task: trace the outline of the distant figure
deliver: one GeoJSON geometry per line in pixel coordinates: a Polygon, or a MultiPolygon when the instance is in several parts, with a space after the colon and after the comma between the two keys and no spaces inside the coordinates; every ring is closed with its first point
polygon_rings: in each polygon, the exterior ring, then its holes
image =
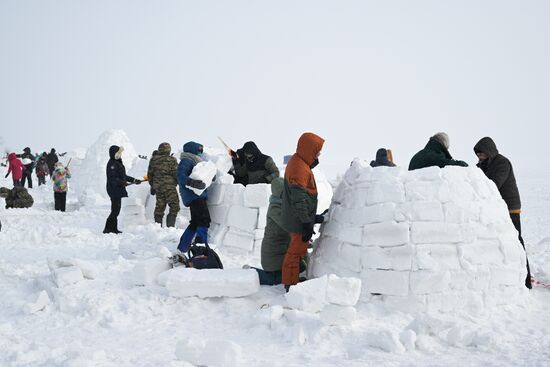
{"type": "Polygon", "coordinates": [[[32,188],[32,174],[34,167],[35,162],[35,158],[31,151],[30,147],[26,147],[23,154],[16,156],[21,158],[23,164],[25,169],[23,172],[23,174],[21,182],[21,186],[25,187],[25,182],[27,182],[28,188],[32,188]]]}
{"type": "Polygon", "coordinates": [[[46,161],[46,155],[45,153],[38,159],[36,167],[36,175],[38,179],[38,182],[39,186],[43,184],[45,184],[45,178],[49,173],[49,168],[46,161]]]}
{"type": "Polygon", "coordinates": [[[299,283],[300,263],[301,258],[307,254],[308,244],[314,232],[314,226],[317,221],[316,215],[318,200],[318,193],[314,175],[312,169],[320,163],[318,159],[324,144],[324,139],[312,133],[303,133],[298,141],[296,152],[289,161],[285,171],[283,195],[282,200],[282,228],[290,234],[290,242],[282,264],[282,282],[287,290],[290,286],[299,283]]]}
{"type": "Polygon", "coordinates": [[[211,220],[207,204],[207,190],[204,190],[201,195],[198,195],[188,187],[195,188],[201,190],[205,189],[206,185],[203,181],[190,178],[193,169],[200,161],[202,163],[203,145],[192,141],[186,143],[183,147],[183,152],[180,157],[180,161],[177,170],[177,176],[180,194],[184,205],[190,208],[191,219],[188,226],[182,235],[177,249],[181,253],[187,252],[193,241],[197,243],[208,243],[208,230],[211,220]]]}
{"type": "Polygon", "coordinates": [[[6,203],[6,209],[15,208],[29,208],[33,205],[34,201],[32,197],[28,192],[26,188],[19,186],[17,186],[12,189],[6,188],[4,187],[0,188],[0,197],[4,198],[6,203]]]}
{"type": "Polygon", "coordinates": [[[65,212],[66,208],[66,201],[68,186],[68,182],[67,180],[71,178],[71,176],[69,168],[64,166],[61,162],[57,162],[52,176],[54,194],[55,210],[65,212]]]}
{"type": "Polygon", "coordinates": [[[446,133],[440,132],[431,137],[425,148],[414,155],[411,160],[409,166],[409,170],[413,170],[433,166],[437,166],[441,168],[451,165],[467,167],[469,165],[465,162],[460,160],[454,160],[448,151],[449,147],[449,138],[446,133]]]}
{"type": "Polygon", "coordinates": [[[17,157],[15,153],[10,153],[8,156],[8,162],[9,162],[7,175],[6,173],[5,177],[7,178],[11,172],[14,187],[21,186],[21,180],[23,176],[23,173],[25,169],[22,163],[17,157]]]}
{"type": "Polygon", "coordinates": [[[380,148],[376,153],[376,159],[372,161],[371,160],[370,166],[373,167],[378,167],[382,166],[395,167],[395,165],[390,158],[390,157],[389,153],[392,152],[384,148],[380,148]]]}
{"type": "Polygon", "coordinates": [[[245,143],[243,147],[235,152],[231,151],[231,154],[233,162],[235,183],[239,183],[245,186],[249,184],[266,183],[270,183],[274,178],[279,177],[279,171],[272,158],[262,153],[254,142],[250,141],[245,143]]]}
{"type": "Polygon", "coordinates": [[[126,187],[129,183],[140,184],[141,180],[136,179],[126,174],[126,170],[121,158],[124,148],[114,145],[109,148],[109,154],[110,158],[107,164],[106,169],[107,182],[106,186],[107,192],[111,200],[111,212],[107,219],[103,233],[106,234],[111,233],[118,234],[122,233],[118,228],[118,215],[120,214],[121,206],[121,199],[124,197],[128,197],[126,187]]]}
{"type": "Polygon", "coordinates": [[[47,154],[46,159],[47,164],[49,169],[49,173],[50,177],[51,177],[55,168],[55,162],[56,164],[59,160],[59,159],[54,148],[52,148],[50,152],[50,153],[47,154]]]}
{"type": "MultiPolygon", "coordinates": [[[[500,154],[493,140],[489,137],[484,137],[475,145],[474,150],[479,160],[477,165],[485,174],[490,179],[495,183],[503,199],[507,204],[511,219],[518,233],[519,240],[525,250],[524,242],[521,233],[521,223],[520,219],[521,207],[521,203],[519,191],[516,182],[512,165],[508,158],[500,154]]],[[[532,289],[529,263],[527,260],[527,277],[525,281],[526,288],[532,289]]]]}
{"type": "Polygon", "coordinates": [[[177,177],[178,162],[176,158],[171,155],[171,147],[169,143],[160,143],[158,150],[154,152],[149,164],[148,171],[148,181],[151,187],[151,192],[156,194],[156,204],[154,214],[154,219],[156,223],[162,224],[165,210],[167,205],[169,206],[169,212],[166,219],[166,227],[175,227],[177,215],[180,209],[180,204],[177,189],[178,182],[177,177]]]}

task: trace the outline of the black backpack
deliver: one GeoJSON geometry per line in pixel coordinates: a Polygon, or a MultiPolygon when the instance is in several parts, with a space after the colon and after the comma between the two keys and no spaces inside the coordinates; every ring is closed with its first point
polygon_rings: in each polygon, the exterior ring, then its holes
{"type": "MultiPolygon", "coordinates": [[[[188,251],[188,262],[193,264],[191,267],[198,269],[223,269],[223,265],[217,253],[206,244],[203,246],[196,244],[192,244],[188,251]]],[[[186,266],[190,266],[190,264],[186,266]]]]}

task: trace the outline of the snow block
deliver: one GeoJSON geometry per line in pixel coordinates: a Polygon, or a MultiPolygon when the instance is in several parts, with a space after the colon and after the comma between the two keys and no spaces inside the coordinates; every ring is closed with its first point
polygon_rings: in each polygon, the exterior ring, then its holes
{"type": "Polygon", "coordinates": [[[322,310],[326,303],[326,296],[328,279],[327,275],[322,277],[305,281],[290,287],[289,292],[285,294],[285,296],[288,306],[294,309],[307,312],[315,313],[322,310]]]}
{"type": "Polygon", "coordinates": [[[83,280],[83,276],[82,272],[79,267],[74,266],[62,267],[52,270],[53,279],[56,285],[60,288],[73,284],[77,283],[83,280]]]}
{"type": "Polygon", "coordinates": [[[330,236],[352,244],[361,245],[362,241],[363,233],[363,229],[360,227],[340,223],[336,220],[329,220],[322,225],[322,234],[330,236]]]}
{"type": "Polygon", "coordinates": [[[376,246],[372,246],[364,247],[362,251],[362,264],[364,268],[372,269],[406,271],[406,270],[410,271],[412,267],[412,263],[414,252],[413,246],[409,245],[404,245],[390,248],[383,248],[376,246]]]}
{"type": "Polygon", "coordinates": [[[442,223],[422,222],[416,222],[411,224],[411,238],[414,243],[419,244],[449,243],[457,243],[462,242],[462,233],[460,225],[441,222],[442,223]]]}
{"type": "Polygon", "coordinates": [[[44,290],[39,293],[39,294],[35,302],[34,303],[30,303],[26,305],[26,309],[27,313],[33,314],[40,311],[44,310],[50,303],[50,299],[46,291],[44,290]]]}
{"type": "Polygon", "coordinates": [[[231,205],[244,206],[244,195],[245,187],[240,184],[233,184],[229,185],[226,185],[224,203],[228,205],[231,204],[231,205]]]}
{"type": "Polygon", "coordinates": [[[366,269],[362,278],[366,280],[365,285],[368,292],[369,293],[400,296],[405,296],[409,294],[409,272],[405,272],[385,270],[374,270],[366,269]]]}
{"type": "Polygon", "coordinates": [[[399,246],[408,243],[409,239],[409,223],[399,223],[391,221],[393,222],[390,222],[370,224],[364,226],[364,243],[362,244],[369,246],[376,245],[384,247],[399,246]]]}
{"type": "Polygon", "coordinates": [[[258,220],[258,209],[249,208],[233,205],[229,210],[227,218],[227,225],[241,230],[243,231],[252,233],[256,229],[258,220]]]}
{"type": "MultiPolygon", "coordinates": [[[[205,183],[207,189],[211,185],[213,179],[216,175],[217,171],[217,167],[214,163],[207,161],[203,161],[198,163],[194,166],[192,171],[189,177],[193,179],[200,180],[205,183]]],[[[198,195],[201,195],[206,189],[202,189],[202,190],[187,186],[185,186],[198,195]]]]}
{"type": "Polygon", "coordinates": [[[208,203],[209,207],[211,206],[222,205],[224,201],[224,196],[225,192],[226,184],[222,184],[214,183],[208,189],[208,203]]]}
{"type": "Polygon", "coordinates": [[[166,279],[165,284],[171,296],[178,297],[189,297],[196,296],[200,298],[219,297],[244,297],[256,293],[259,289],[259,279],[256,271],[252,269],[203,269],[199,270],[191,268],[178,267],[167,271],[162,275],[166,279]]]}
{"type": "Polygon", "coordinates": [[[171,267],[170,261],[166,259],[156,258],[151,258],[137,264],[134,268],[132,272],[132,278],[135,285],[146,285],[144,286],[154,285],[159,274],[170,269],[171,267]]]}
{"type": "Polygon", "coordinates": [[[409,171],[407,176],[408,180],[413,181],[419,180],[424,181],[436,181],[440,180],[442,176],[441,173],[442,170],[436,166],[428,167],[411,171],[409,171]]]}
{"type": "Polygon", "coordinates": [[[444,271],[436,272],[420,270],[420,271],[411,272],[410,277],[410,288],[413,294],[427,294],[431,293],[442,292],[448,288],[450,280],[450,275],[449,271],[444,271]]]}
{"type": "Polygon", "coordinates": [[[245,232],[232,228],[225,234],[223,241],[223,245],[242,250],[247,251],[252,251],[254,247],[254,243],[255,241],[254,237],[254,233],[249,233],[245,232]]]}
{"type": "Polygon", "coordinates": [[[267,219],[268,207],[260,207],[258,211],[258,215],[257,228],[262,230],[265,229],[267,223],[267,219]]]}
{"type": "Polygon", "coordinates": [[[450,191],[447,182],[443,181],[410,181],[405,184],[406,196],[408,201],[432,201],[445,202],[450,201],[451,197],[450,191]]]}
{"type": "Polygon", "coordinates": [[[339,250],[338,256],[340,256],[344,261],[341,262],[342,267],[350,270],[358,274],[361,270],[361,247],[350,244],[345,242],[340,245],[339,250]]]}
{"type": "Polygon", "coordinates": [[[470,263],[475,265],[488,264],[503,264],[504,260],[503,254],[500,250],[500,243],[496,240],[478,240],[472,244],[468,244],[459,246],[459,255],[470,263]]]}
{"type": "Polygon", "coordinates": [[[344,306],[355,306],[361,294],[361,280],[357,278],[342,278],[332,274],[328,276],[327,291],[327,302],[337,305],[344,306]]]}
{"type": "Polygon", "coordinates": [[[271,188],[270,184],[254,184],[245,186],[243,201],[244,199],[244,207],[252,208],[269,207],[269,199],[271,195],[271,188]]]}
{"type": "Polygon", "coordinates": [[[441,268],[446,269],[455,270],[461,268],[457,248],[455,245],[416,245],[416,265],[418,269],[429,270],[437,270],[441,268]]]}
{"type": "Polygon", "coordinates": [[[431,221],[440,222],[444,221],[444,216],[441,202],[437,201],[419,201],[417,202],[409,202],[400,204],[397,208],[395,214],[395,219],[398,221],[431,221]]]}
{"type": "Polygon", "coordinates": [[[511,286],[519,286],[523,285],[526,276],[526,272],[521,272],[518,268],[499,267],[495,267],[491,269],[491,282],[489,287],[494,288],[504,285],[511,286]]]}
{"type": "Polygon", "coordinates": [[[494,200],[486,200],[481,203],[480,221],[484,224],[501,223],[510,221],[508,209],[504,201],[500,200],[492,199],[494,200]]]}
{"type": "Polygon", "coordinates": [[[375,182],[368,187],[365,204],[368,205],[372,205],[380,203],[388,202],[399,203],[405,201],[405,193],[404,189],[403,184],[396,180],[385,180],[383,181],[375,182]]]}
{"type": "Polygon", "coordinates": [[[357,312],[355,308],[350,306],[343,306],[331,304],[327,304],[322,310],[320,314],[320,318],[323,323],[330,326],[337,325],[350,325],[355,321],[357,312]]]}
{"type": "MultiPolygon", "coordinates": [[[[213,205],[209,205],[208,208],[210,214],[211,220],[213,223],[224,224],[226,223],[230,207],[226,205],[213,205]]],[[[210,200],[209,201],[208,199],[209,204],[210,204],[210,200]]]]}

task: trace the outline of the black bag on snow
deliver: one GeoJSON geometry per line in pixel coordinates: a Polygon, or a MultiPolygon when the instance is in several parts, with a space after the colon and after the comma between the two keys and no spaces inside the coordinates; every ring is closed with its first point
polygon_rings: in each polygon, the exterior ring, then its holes
{"type": "Polygon", "coordinates": [[[192,244],[188,251],[188,261],[190,266],[197,269],[223,269],[223,265],[218,255],[214,250],[210,248],[208,244],[204,244],[204,247],[197,244],[192,244]]]}

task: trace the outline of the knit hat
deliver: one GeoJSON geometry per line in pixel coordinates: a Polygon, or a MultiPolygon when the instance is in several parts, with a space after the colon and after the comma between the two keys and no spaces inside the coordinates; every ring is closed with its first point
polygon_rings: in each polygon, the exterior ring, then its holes
{"type": "Polygon", "coordinates": [[[449,137],[446,133],[442,132],[438,132],[431,138],[438,142],[442,145],[447,149],[449,149],[450,144],[449,141],[449,137]]]}

